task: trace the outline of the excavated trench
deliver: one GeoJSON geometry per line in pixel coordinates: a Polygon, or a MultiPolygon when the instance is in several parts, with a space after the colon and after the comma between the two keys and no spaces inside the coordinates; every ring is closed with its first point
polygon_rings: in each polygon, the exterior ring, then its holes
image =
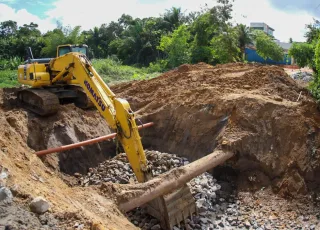
{"type": "MultiPolygon", "coordinates": [[[[232,66],[212,67],[200,64],[196,66],[185,66],[148,81],[126,83],[114,86],[112,90],[119,96],[127,99],[140,120],[144,123],[152,121],[156,126],[141,130],[142,141],[145,148],[178,155],[193,161],[210,153],[218,146],[223,143],[232,151],[237,154],[236,160],[230,162],[214,171],[217,177],[224,174],[239,175],[238,187],[245,190],[255,190],[271,185],[278,193],[305,194],[311,190],[318,190],[320,182],[320,164],[317,153],[320,141],[319,129],[320,119],[316,104],[306,91],[298,86],[284,71],[276,67],[236,65],[232,66]],[[301,91],[301,102],[295,102],[301,91]]],[[[104,119],[94,110],[85,111],[70,105],[63,105],[57,115],[42,119],[28,112],[28,145],[36,151],[86,140],[111,133],[104,119]]],[[[100,143],[44,157],[44,161],[61,172],[71,175],[78,173],[84,174],[105,160],[115,156],[117,144],[113,141],[100,143]]]]}
{"type": "MultiPolygon", "coordinates": [[[[203,64],[192,66],[184,65],[153,80],[124,83],[111,88],[119,96],[128,100],[132,108],[143,123],[154,121],[155,126],[140,131],[145,148],[184,157],[191,161],[201,158],[221,145],[236,153],[236,157],[213,171],[214,177],[225,181],[236,182],[237,191],[259,191],[269,186],[277,193],[283,196],[292,197],[303,194],[317,195],[320,187],[320,159],[319,155],[320,137],[320,118],[316,103],[306,90],[300,87],[279,67],[235,64],[214,67],[203,64]]],[[[6,118],[12,127],[15,127],[30,147],[36,151],[82,141],[111,133],[106,123],[96,110],[81,110],[72,105],[63,105],[57,115],[43,118],[16,108],[12,99],[7,102],[12,107],[6,107],[6,118]]],[[[94,168],[99,168],[101,163],[115,156],[116,152],[116,143],[106,141],[89,146],[43,157],[43,161],[51,167],[65,174],[72,175],[79,173],[85,175],[94,168]]]]}
{"type": "MultiPolygon", "coordinates": [[[[191,161],[196,160],[212,152],[217,147],[217,138],[224,129],[228,121],[228,115],[218,116],[202,111],[201,109],[208,111],[207,107],[200,106],[191,110],[186,108],[179,108],[172,111],[166,111],[140,119],[143,123],[154,121],[155,125],[140,131],[144,148],[172,154],[176,154],[180,157],[184,157],[191,161]],[[199,119],[204,122],[202,127],[194,125],[199,119]],[[179,114],[186,114],[190,114],[183,119],[179,119],[179,114]],[[197,131],[200,128],[201,132],[197,131]]],[[[63,105],[61,111],[56,115],[43,118],[28,112],[28,133],[27,140],[28,146],[36,151],[61,146],[86,140],[101,136],[106,135],[112,132],[108,127],[106,123],[96,110],[83,111],[72,105],[63,105]]],[[[74,175],[74,173],[86,174],[90,168],[95,168],[101,163],[121,152],[120,144],[114,140],[109,141],[105,141],[55,154],[48,155],[42,158],[48,165],[68,175],[74,175]]]]}
{"type": "MultiPolygon", "coordinates": [[[[234,64],[212,67],[202,63],[194,66],[184,65],[157,78],[146,81],[132,82],[113,86],[112,89],[119,97],[126,98],[142,123],[153,121],[156,126],[140,131],[145,148],[178,155],[193,161],[211,153],[215,148],[223,143],[232,151],[237,154],[236,160],[228,162],[225,167],[216,171],[217,175],[226,172],[238,174],[241,188],[255,190],[270,185],[277,191],[292,194],[306,194],[309,190],[318,191],[320,182],[320,163],[318,155],[320,143],[320,118],[316,103],[306,90],[298,86],[281,68],[255,65],[234,64]],[[247,178],[255,178],[253,183],[247,178]]],[[[26,141],[30,147],[36,151],[86,140],[111,133],[106,123],[96,110],[81,110],[72,105],[63,105],[57,115],[43,118],[27,112],[26,121],[27,127],[26,141]]],[[[50,166],[64,173],[71,175],[78,173],[84,174],[105,160],[116,155],[116,143],[107,141],[66,152],[47,156],[42,159],[50,166]]],[[[7,96],[3,103],[11,108],[15,108],[15,101],[12,96],[7,96]]],[[[14,123],[14,116],[8,116],[8,121],[14,123]]],[[[6,94],[14,94],[14,90],[7,90],[6,94]]]]}

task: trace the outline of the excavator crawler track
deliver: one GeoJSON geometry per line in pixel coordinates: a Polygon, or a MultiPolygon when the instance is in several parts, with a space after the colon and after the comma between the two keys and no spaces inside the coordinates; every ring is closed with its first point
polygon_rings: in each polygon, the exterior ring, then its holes
{"type": "Polygon", "coordinates": [[[39,115],[44,116],[56,113],[58,111],[59,107],[59,99],[55,94],[43,89],[25,89],[18,92],[18,99],[23,107],[39,115]]]}

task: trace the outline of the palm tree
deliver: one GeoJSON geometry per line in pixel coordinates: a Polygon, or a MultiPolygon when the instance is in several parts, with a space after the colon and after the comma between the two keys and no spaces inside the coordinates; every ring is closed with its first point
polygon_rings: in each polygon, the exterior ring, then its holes
{"type": "Polygon", "coordinates": [[[242,57],[241,57],[244,61],[245,55],[245,49],[246,45],[251,44],[253,40],[252,37],[251,29],[245,25],[243,24],[239,24],[237,25],[238,39],[239,47],[241,51],[242,57]]]}
{"type": "Polygon", "coordinates": [[[172,7],[170,10],[167,10],[163,17],[165,23],[168,30],[172,32],[175,29],[181,25],[185,20],[184,14],[182,13],[181,8],[172,7]]]}

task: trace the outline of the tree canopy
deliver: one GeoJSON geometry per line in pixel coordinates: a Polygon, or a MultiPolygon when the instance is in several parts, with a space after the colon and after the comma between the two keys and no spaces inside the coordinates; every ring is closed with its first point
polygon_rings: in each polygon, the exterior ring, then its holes
{"type": "MultiPolygon", "coordinates": [[[[168,68],[172,68],[183,63],[189,63],[206,62],[212,64],[240,61],[244,58],[245,47],[253,42],[252,31],[244,25],[231,25],[232,13],[232,0],[217,0],[217,5],[211,8],[205,7],[199,11],[186,14],[181,8],[172,7],[158,17],[135,18],[124,13],[118,20],[87,30],[82,30],[79,25],[73,28],[64,26],[59,23],[55,29],[42,34],[35,23],[26,24],[22,26],[11,20],[0,23],[0,58],[7,59],[17,57],[21,59],[25,58],[25,49],[30,46],[33,51],[34,57],[54,57],[56,53],[56,46],[63,44],[77,44],[84,43],[88,45],[91,56],[95,58],[102,58],[115,57],[125,64],[140,67],[152,65],[154,66],[158,63],[168,68]]],[[[258,51],[265,58],[280,60],[280,50],[267,36],[259,35],[257,42],[258,51]]]]}
{"type": "Polygon", "coordinates": [[[300,68],[308,66],[312,68],[314,56],[314,47],[312,44],[304,43],[296,43],[295,41],[289,51],[289,55],[290,55],[295,58],[296,63],[298,64],[300,68]]]}
{"type": "Polygon", "coordinates": [[[283,60],[284,55],[283,53],[283,49],[277,44],[272,40],[272,38],[263,32],[261,31],[255,31],[255,39],[257,52],[260,56],[266,60],[268,58],[275,61],[279,61],[283,60]]]}

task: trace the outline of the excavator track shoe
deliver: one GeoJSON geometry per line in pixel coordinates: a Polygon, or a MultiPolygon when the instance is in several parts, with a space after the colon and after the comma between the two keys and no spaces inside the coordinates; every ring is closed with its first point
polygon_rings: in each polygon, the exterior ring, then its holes
{"type": "Polygon", "coordinates": [[[17,96],[19,101],[23,107],[39,115],[44,116],[56,113],[58,111],[59,107],[59,100],[57,96],[53,93],[46,91],[48,90],[36,89],[26,89],[18,92],[17,96]]]}

